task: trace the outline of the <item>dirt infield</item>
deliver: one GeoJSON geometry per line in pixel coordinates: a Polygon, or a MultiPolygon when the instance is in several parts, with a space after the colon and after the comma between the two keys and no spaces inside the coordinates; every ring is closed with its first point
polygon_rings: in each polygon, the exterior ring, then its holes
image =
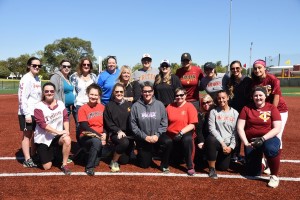
{"type": "MultiPolygon", "coordinates": [[[[232,165],[230,170],[226,172],[218,172],[219,180],[212,180],[207,177],[207,168],[200,168],[196,170],[197,174],[195,177],[187,177],[184,170],[184,165],[177,167],[171,167],[171,174],[167,175],[163,175],[155,166],[149,169],[142,169],[132,164],[121,166],[122,173],[114,174],[109,173],[108,160],[101,161],[100,166],[96,168],[96,176],[92,177],[85,176],[83,165],[76,163],[71,166],[74,173],[70,176],[64,176],[56,166],[47,172],[40,169],[26,169],[21,165],[22,160],[14,159],[21,156],[20,149],[21,133],[19,129],[17,114],[17,95],[0,95],[0,108],[1,112],[0,131],[0,199],[55,199],[53,198],[66,199],[214,199],[294,199],[300,199],[300,155],[299,145],[300,137],[299,130],[300,114],[299,97],[285,97],[289,110],[289,117],[283,137],[283,142],[282,161],[279,174],[281,178],[280,186],[274,190],[265,186],[269,177],[265,176],[261,179],[252,180],[253,177],[242,177],[243,171],[242,166],[238,164],[232,165]]],[[[71,121],[71,128],[72,138],[74,142],[73,149],[76,149],[75,142],[75,130],[73,121],[71,121]]],[[[159,165],[159,160],[154,162],[159,165]]]]}

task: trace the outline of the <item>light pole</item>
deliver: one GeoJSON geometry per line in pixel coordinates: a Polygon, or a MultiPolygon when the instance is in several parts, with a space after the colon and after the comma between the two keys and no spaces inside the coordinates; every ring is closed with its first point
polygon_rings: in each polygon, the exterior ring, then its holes
{"type": "Polygon", "coordinates": [[[230,53],[231,39],[231,16],[232,4],[232,0],[230,0],[230,12],[229,27],[229,38],[228,53],[228,59],[227,72],[229,72],[230,68],[229,70],[230,60],[230,53]]]}
{"type": "Polygon", "coordinates": [[[250,69],[249,67],[249,72],[250,74],[249,75],[251,76],[251,67],[252,69],[251,65],[252,61],[251,62],[252,56],[252,50],[253,42],[251,42],[250,47],[250,58],[249,65],[250,69]]]}

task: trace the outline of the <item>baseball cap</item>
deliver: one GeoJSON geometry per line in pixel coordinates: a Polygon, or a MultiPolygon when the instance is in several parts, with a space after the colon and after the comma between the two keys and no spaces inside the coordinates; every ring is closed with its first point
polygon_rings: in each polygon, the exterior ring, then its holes
{"type": "Polygon", "coordinates": [[[208,68],[213,69],[217,66],[213,63],[211,62],[206,62],[204,65],[204,68],[208,68]]]}
{"type": "Polygon", "coordinates": [[[181,61],[186,60],[190,60],[188,61],[192,60],[191,57],[192,56],[188,53],[183,53],[181,57],[181,61]]]}
{"type": "Polygon", "coordinates": [[[170,65],[170,64],[169,60],[165,59],[161,61],[160,66],[162,66],[162,64],[166,63],[169,67],[170,65]]]}
{"type": "Polygon", "coordinates": [[[152,61],[151,55],[147,53],[146,53],[142,55],[142,59],[140,60],[143,60],[145,58],[150,58],[152,61]]]}

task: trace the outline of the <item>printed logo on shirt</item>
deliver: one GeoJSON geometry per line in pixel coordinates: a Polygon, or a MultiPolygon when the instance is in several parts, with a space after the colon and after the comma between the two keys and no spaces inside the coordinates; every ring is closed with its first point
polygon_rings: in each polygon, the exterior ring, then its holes
{"type": "Polygon", "coordinates": [[[93,112],[92,112],[87,115],[88,120],[94,118],[94,117],[103,116],[103,112],[97,111],[93,112]]]}
{"type": "Polygon", "coordinates": [[[144,74],[140,76],[140,81],[153,80],[155,80],[155,76],[157,75],[154,74],[144,74]]]}
{"type": "Polygon", "coordinates": [[[194,74],[190,74],[186,75],[182,75],[184,76],[182,78],[185,82],[186,80],[188,85],[191,81],[195,81],[196,79],[196,75],[194,74]]]}
{"type": "Polygon", "coordinates": [[[186,111],[181,111],[181,115],[186,115],[186,111]]]}
{"type": "Polygon", "coordinates": [[[144,112],[143,114],[142,112],[142,117],[143,119],[148,118],[152,118],[156,119],[156,112],[144,112]]]}
{"type": "Polygon", "coordinates": [[[271,113],[271,111],[261,111],[259,117],[260,118],[265,122],[267,122],[268,119],[270,119],[271,113]]]}
{"type": "Polygon", "coordinates": [[[48,125],[49,123],[48,122],[52,123],[56,120],[62,117],[63,113],[62,115],[62,111],[58,111],[58,112],[53,113],[49,116],[45,116],[45,120],[48,125]]]}
{"type": "Polygon", "coordinates": [[[222,85],[221,81],[218,81],[214,82],[208,83],[207,87],[213,87],[218,86],[222,86],[222,85]]]}
{"type": "Polygon", "coordinates": [[[229,116],[217,115],[216,118],[216,120],[223,121],[234,122],[235,120],[235,118],[231,116],[229,116]]]}

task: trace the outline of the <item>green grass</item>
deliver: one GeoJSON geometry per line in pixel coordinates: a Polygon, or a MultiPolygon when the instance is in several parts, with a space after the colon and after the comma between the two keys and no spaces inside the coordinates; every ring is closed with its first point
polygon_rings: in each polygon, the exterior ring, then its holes
{"type": "Polygon", "coordinates": [[[283,97],[284,96],[300,96],[300,87],[283,87],[281,89],[283,97]]]}

